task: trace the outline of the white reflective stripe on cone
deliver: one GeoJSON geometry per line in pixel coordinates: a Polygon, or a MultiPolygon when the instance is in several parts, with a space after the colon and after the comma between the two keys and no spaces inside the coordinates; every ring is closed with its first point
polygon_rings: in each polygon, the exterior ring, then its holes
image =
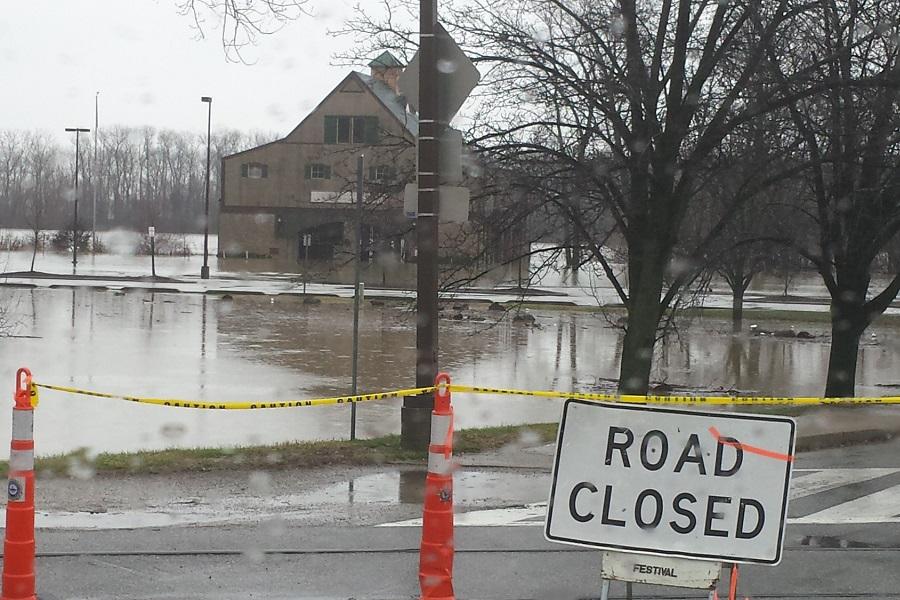
{"type": "Polygon", "coordinates": [[[437,415],[433,414],[431,424],[431,438],[430,443],[433,445],[445,445],[451,432],[450,430],[452,423],[452,415],[437,415]]]}
{"type": "Polygon", "coordinates": [[[34,412],[30,410],[14,410],[12,420],[12,440],[33,440],[33,432],[34,412]]]}
{"type": "Polygon", "coordinates": [[[11,450],[9,464],[10,471],[34,471],[34,450],[11,450]]]}
{"type": "Polygon", "coordinates": [[[428,457],[428,473],[439,475],[449,475],[452,470],[452,457],[446,457],[444,453],[438,452],[429,452],[428,457]]]}

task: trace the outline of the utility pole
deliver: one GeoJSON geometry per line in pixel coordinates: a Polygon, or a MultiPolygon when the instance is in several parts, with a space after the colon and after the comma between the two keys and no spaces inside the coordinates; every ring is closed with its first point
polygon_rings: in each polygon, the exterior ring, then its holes
{"type": "Polygon", "coordinates": [[[72,132],[76,133],[76,152],[75,163],[74,186],[75,190],[74,199],[73,245],[73,274],[76,274],[77,264],[78,228],[78,211],[79,189],[79,175],[80,153],[80,133],[85,132],[90,132],[89,128],[66,128],[65,132],[72,132]]]}
{"type": "MultiPolygon", "coordinates": [[[[358,366],[359,344],[359,317],[361,298],[360,288],[361,284],[361,258],[363,243],[363,227],[362,218],[363,214],[364,156],[360,155],[357,161],[357,177],[355,226],[356,231],[355,240],[354,267],[354,302],[353,325],[352,356],[351,374],[352,382],[352,395],[356,395],[358,391],[358,366]]],[[[356,440],[356,402],[351,404],[351,419],[350,440],[356,440]]]]}
{"type": "MultiPolygon", "coordinates": [[[[420,0],[420,37],[418,169],[417,178],[418,195],[416,224],[417,276],[416,387],[429,387],[433,385],[438,369],[438,243],[439,171],[439,141],[444,125],[439,122],[437,17],[437,0],[420,0]]],[[[430,440],[430,427],[433,399],[431,393],[405,398],[401,412],[401,445],[405,448],[426,451],[430,440]]]]}

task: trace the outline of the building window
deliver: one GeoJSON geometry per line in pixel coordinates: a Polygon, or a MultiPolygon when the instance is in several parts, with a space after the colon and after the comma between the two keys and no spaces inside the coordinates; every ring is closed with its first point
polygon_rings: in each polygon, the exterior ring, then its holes
{"type": "Polygon", "coordinates": [[[305,179],[331,179],[331,167],[328,165],[316,163],[307,164],[305,168],[305,179]]]}
{"type": "Polygon", "coordinates": [[[324,144],[338,144],[357,143],[374,144],[379,142],[378,117],[360,116],[325,116],[324,129],[324,144]]]}
{"type": "Polygon", "coordinates": [[[386,165],[376,165],[369,168],[369,177],[370,181],[384,182],[392,180],[396,177],[396,171],[395,167],[386,165]]]}
{"type": "Polygon", "coordinates": [[[259,179],[268,177],[268,167],[266,164],[258,163],[245,163],[241,165],[241,176],[245,178],[259,179]]]}

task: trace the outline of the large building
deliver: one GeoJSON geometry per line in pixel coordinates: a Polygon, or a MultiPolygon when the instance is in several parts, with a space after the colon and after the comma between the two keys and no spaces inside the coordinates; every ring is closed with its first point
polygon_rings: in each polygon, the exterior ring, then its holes
{"type": "MultiPolygon", "coordinates": [[[[301,269],[305,261],[310,261],[319,275],[330,281],[346,281],[349,275],[354,235],[358,156],[364,155],[364,244],[365,278],[368,282],[395,285],[410,285],[415,277],[414,222],[403,214],[403,190],[406,183],[415,181],[417,119],[396,86],[403,66],[387,51],[370,63],[370,75],[351,71],[296,128],[280,140],[225,157],[219,221],[219,254],[225,258],[274,258],[284,270],[301,269]]],[[[442,238],[451,233],[456,239],[465,228],[442,226],[442,238]]]]}

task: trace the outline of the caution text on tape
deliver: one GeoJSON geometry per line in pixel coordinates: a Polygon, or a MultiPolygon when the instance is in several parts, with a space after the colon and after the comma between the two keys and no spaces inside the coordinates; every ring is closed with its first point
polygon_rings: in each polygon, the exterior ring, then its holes
{"type": "MultiPolygon", "coordinates": [[[[566,399],[571,398],[590,401],[659,405],[728,405],[781,406],[891,404],[900,404],[900,396],[840,398],[808,397],[719,396],[655,395],[646,396],[599,393],[564,392],[545,390],[527,390],[459,385],[450,385],[450,391],[459,393],[523,396],[566,399]]],[[[71,387],[34,383],[36,387],[68,393],[102,398],[123,400],[138,403],[183,408],[217,410],[246,410],[305,407],[350,404],[434,393],[435,387],[426,387],[403,389],[374,393],[314,399],[278,401],[239,401],[217,402],[167,398],[144,397],[101,392],[71,387]]]]}

